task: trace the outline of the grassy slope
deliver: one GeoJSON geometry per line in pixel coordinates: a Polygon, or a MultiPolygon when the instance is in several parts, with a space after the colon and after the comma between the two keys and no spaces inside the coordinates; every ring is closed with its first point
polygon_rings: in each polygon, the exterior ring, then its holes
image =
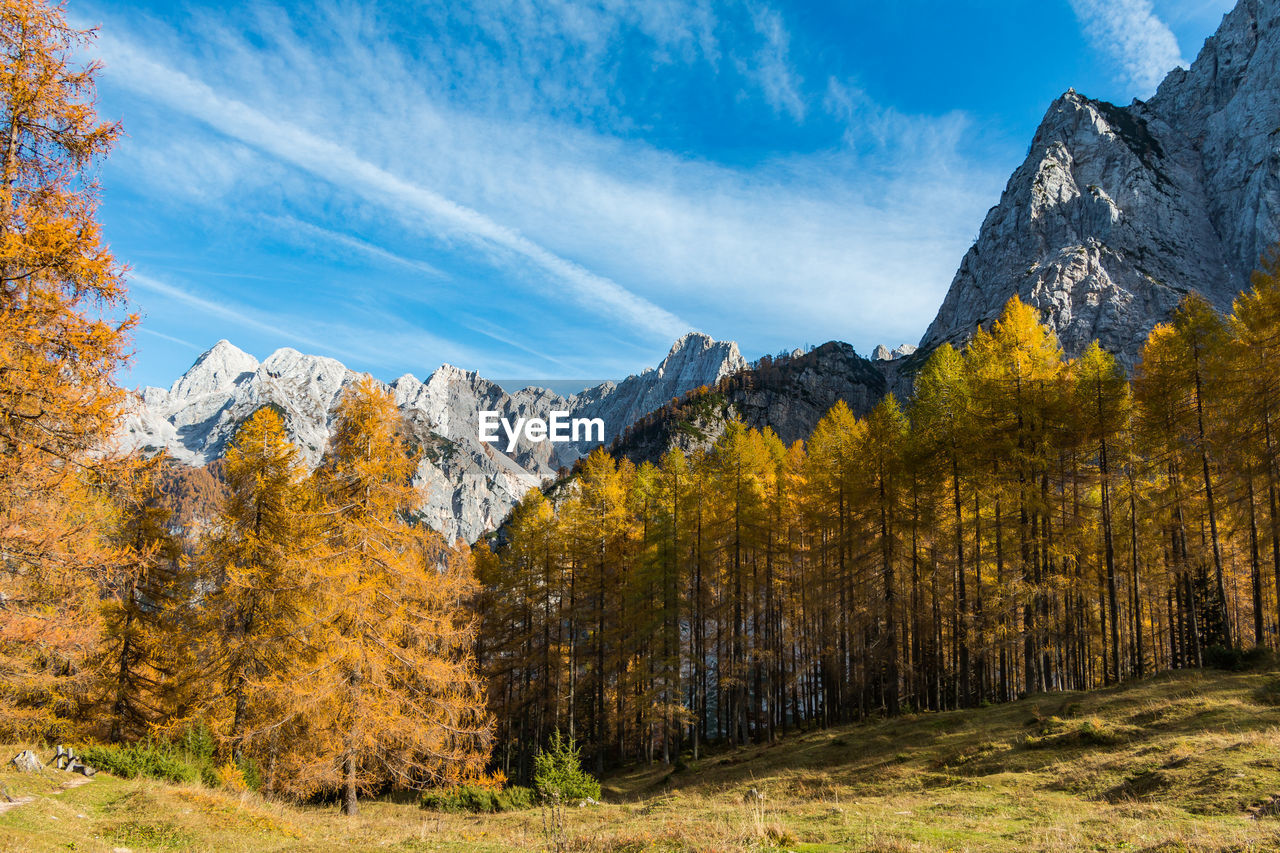
{"type": "MultiPolygon", "coordinates": [[[[606,806],[568,810],[568,833],[578,849],[631,850],[654,849],[933,850],[1280,850],[1280,677],[1276,672],[1237,675],[1185,673],[1089,694],[1050,694],[988,709],[916,716],[788,737],[777,745],[716,753],[677,773],[661,767],[635,769],[605,779],[606,806]],[[763,801],[743,796],[753,786],[764,794],[763,801]]],[[[102,777],[90,784],[50,797],[52,783],[7,771],[0,777],[13,793],[39,793],[35,801],[0,817],[0,850],[367,850],[536,850],[544,845],[540,811],[488,816],[439,815],[394,802],[366,802],[362,816],[350,822],[330,808],[295,808],[216,791],[102,777]]]]}

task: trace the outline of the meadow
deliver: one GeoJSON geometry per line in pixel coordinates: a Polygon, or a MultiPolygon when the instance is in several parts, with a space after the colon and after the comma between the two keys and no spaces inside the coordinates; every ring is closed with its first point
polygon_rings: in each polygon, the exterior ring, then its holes
{"type": "Polygon", "coordinates": [[[343,817],[336,805],[296,805],[266,801],[257,794],[99,775],[90,783],[59,791],[69,775],[0,773],[10,797],[33,799],[0,815],[0,849],[42,851],[190,850],[194,851],[451,850],[733,851],[750,850],[839,851],[1260,851],[1280,849],[1280,672],[1180,672],[1090,693],[1043,693],[1001,706],[902,717],[789,735],[774,744],[711,752],[699,761],[629,768],[603,779],[604,803],[564,809],[562,825],[543,807],[495,814],[453,814],[424,810],[408,795],[367,800],[355,818],[343,817]]]}

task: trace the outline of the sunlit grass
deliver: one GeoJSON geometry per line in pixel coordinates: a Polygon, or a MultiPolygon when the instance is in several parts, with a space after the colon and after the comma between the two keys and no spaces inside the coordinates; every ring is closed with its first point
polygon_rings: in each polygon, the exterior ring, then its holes
{"type": "MultiPolygon", "coordinates": [[[[570,849],[613,851],[669,850],[926,851],[1280,850],[1280,711],[1276,673],[1238,675],[1186,673],[1090,694],[1050,694],[982,710],[915,715],[822,731],[792,733],[778,744],[714,752],[678,771],[659,765],[632,768],[604,779],[604,805],[567,810],[566,833],[570,849]]],[[[264,801],[259,796],[100,775],[88,785],[55,794],[59,777],[22,776],[10,770],[0,777],[13,793],[36,796],[33,802],[0,817],[0,850],[177,850],[222,851],[324,850],[483,851],[547,849],[539,810],[488,815],[430,813],[405,802],[369,801],[355,820],[328,806],[299,807],[264,801]]]]}

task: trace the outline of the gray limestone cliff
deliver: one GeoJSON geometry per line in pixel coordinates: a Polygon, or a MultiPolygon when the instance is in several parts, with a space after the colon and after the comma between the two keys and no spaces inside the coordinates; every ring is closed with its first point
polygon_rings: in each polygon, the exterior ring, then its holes
{"type": "Polygon", "coordinates": [[[960,342],[997,315],[1013,293],[1044,312],[1069,355],[1077,355],[1095,338],[1132,366],[1151,327],[1164,320],[1187,292],[1197,290],[1223,311],[1247,285],[1262,253],[1280,239],[1280,0],[1242,0],[1205,44],[1190,70],[1174,69],[1150,101],[1119,107],[1069,91],[1050,106],[1034,138],[1027,158],[1011,177],[998,205],[988,213],[974,246],[966,254],[937,315],[920,342],[925,351],[944,341],[960,342]]]}

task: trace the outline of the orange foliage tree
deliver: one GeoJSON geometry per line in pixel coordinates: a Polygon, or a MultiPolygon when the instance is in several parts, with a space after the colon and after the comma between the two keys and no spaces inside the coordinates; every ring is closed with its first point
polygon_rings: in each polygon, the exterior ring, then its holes
{"type": "Polygon", "coordinates": [[[452,783],[480,775],[488,758],[491,728],[473,654],[475,626],[466,605],[476,592],[471,554],[466,547],[445,548],[438,535],[411,523],[411,509],[417,502],[411,479],[417,464],[403,437],[401,419],[391,396],[367,379],[348,390],[340,406],[326,461],[317,473],[327,524],[325,548],[310,564],[323,591],[312,640],[319,660],[303,678],[292,681],[298,712],[291,729],[297,740],[281,758],[281,788],[300,794],[341,787],[344,813],[356,814],[358,794],[390,784],[400,788],[452,783]]]}
{"type": "Polygon", "coordinates": [[[74,55],[94,34],[69,27],[62,9],[39,0],[1,0],[0,5],[0,609],[0,728],[10,735],[57,734],[85,699],[90,679],[83,662],[97,640],[97,594],[90,568],[102,558],[100,505],[85,489],[87,467],[116,422],[123,397],[111,380],[126,358],[127,331],[134,318],[113,316],[125,296],[122,270],[104,244],[96,217],[98,195],[93,170],[121,132],[117,124],[99,120],[94,105],[95,63],[77,66],[74,55]]]}
{"type": "Polygon", "coordinates": [[[88,717],[98,735],[104,732],[114,742],[148,735],[150,727],[191,704],[193,697],[192,623],[189,602],[194,598],[191,574],[183,559],[181,538],[174,532],[171,508],[162,486],[169,460],[164,454],[145,460],[135,460],[116,475],[111,489],[116,516],[109,521],[114,555],[100,579],[102,635],[93,663],[101,679],[97,707],[88,717]]]}
{"type": "Polygon", "coordinates": [[[270,777],[279,740],[277,729],[293,714],[279,685],[288,683],[311,656],[307,633],[313,624],[316,583],[306,566],[318,541],[313,490],[298,448],[289,442],[281,416],[265,406],[241,425],[225,457],[227,491],[216,524],[202,543],[201,572],[211,589],[202,614],[213,642],[206,658],[208,662],[205,711],[218,734],[225,735],[237,760],[248,752],[263,759],[270,777]]]}

